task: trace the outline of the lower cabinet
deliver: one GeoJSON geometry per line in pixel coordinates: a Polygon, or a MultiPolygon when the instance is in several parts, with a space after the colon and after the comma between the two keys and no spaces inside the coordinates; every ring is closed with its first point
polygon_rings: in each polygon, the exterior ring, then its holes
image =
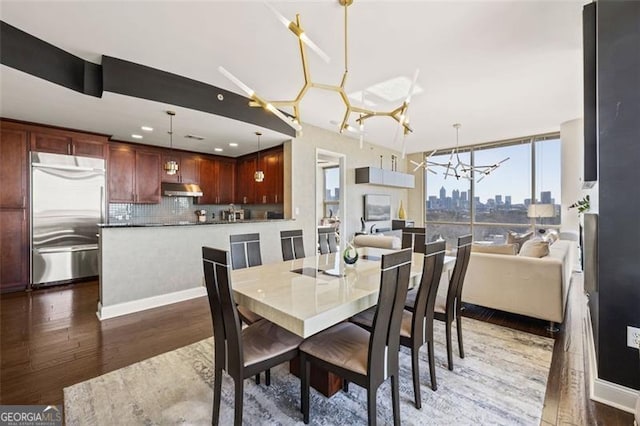
{"type": "Polygon", "coordinates": [[[0,209],[0,291],[21,290],[27,287],[29,279],[29,245],[27,219],[27,209],[0,209]]]}

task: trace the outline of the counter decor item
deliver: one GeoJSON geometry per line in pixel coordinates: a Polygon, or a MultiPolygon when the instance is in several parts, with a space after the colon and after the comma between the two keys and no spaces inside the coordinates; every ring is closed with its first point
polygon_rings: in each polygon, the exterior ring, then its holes
{"type": "Polygon", "coordinates": [[[352,242],[348,242],[344,251],[343,252],[343,257],[345,264],[350,265],[352,265],[356,263],[359,257],[358,253],[352,242]]]}
{"type": "Polygon", "coordinates": [[[401,219],[406,219],[406,213],[403,207],[403,202],[404,201],[400,200],[400,204],[398,212],[398,218],[401,219]]]}
{"type": "Polygon", "coordinates": [[[207,219],[206,214],[207,213],[206,210],[196,210],[195,213],[198,219],[198,222],[206,222],[207,219]]]}

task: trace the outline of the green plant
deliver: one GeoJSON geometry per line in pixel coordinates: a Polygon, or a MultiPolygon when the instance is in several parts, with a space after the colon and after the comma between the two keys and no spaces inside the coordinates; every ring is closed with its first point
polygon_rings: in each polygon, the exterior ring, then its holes
{"type": "Polygon", "coordinates": [[[590,198],[587,194],[584,198],[574,203],[568,207],[569,209],[576,208],[578,209],[579,214],[583,213],[589,210],[590,208],[590,198]]]}

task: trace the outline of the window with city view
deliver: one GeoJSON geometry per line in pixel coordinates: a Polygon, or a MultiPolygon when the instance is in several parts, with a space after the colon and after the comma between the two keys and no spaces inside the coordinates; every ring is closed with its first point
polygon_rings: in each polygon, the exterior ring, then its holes
{"type": "MultiPolygon", "coordinates": [[[[557,227],[560,223],[560,141],[557,135],[552,136],[536,137],[487,146],[471,147],[460,154],[460,160],[477,166],[494,164],[509,156],[500,167],[482,179],[477,176],[472,180],[443,175],[440,169],[437,175],[425,171],[426,219],[428,240],[443,236],[449,247],[454,247],[458,236],[471,233],[476,241],[489,241],[503,244],[508,231],[525,232],[535,225],[537,229],[542,228],[557,227]],[[530,212],[529,205],[534,204],[553,204],[554,217],[529,217],[530,212]]],[[[433,162],[448,163],[450,153],[432,156],[433,162]]]]}

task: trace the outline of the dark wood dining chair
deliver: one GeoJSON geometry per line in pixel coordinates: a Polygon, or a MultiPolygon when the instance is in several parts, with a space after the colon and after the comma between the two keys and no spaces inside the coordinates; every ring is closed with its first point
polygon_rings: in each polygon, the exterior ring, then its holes
{"type": "MultiPolygon", "coordinates": [[[[258,266],[262,264],[260,245],[260,235],[257,233],[249,234],[238,234],[230,236],[230,247],[233,270],[254,266],[258,266]]],[[[250,325],[264,318],[245,307],[239,305],[237,308],[241,319],[245,324],[250,325]]]]}
{"type": "Polygon", "coordinates": [[[318,238],[319,248],[320,254],[334,253],[338,251],[337,236],[337,228],[318,228],[318,238]]]}
{"type": "Polygon", "coordinates": [[[414,252],[424,254],[425,245],[426,241],[426,228],[406,227],[402,229],[402,248],[412,248],[414,252]]]}
{"type": "Polygon", "coordinates": [[[298,348],[303,339],[288,331],[268,321],[263,320],[242,329],[231,288],[229,252],[207,247],[202,247],[204,273],[214,332],[214,389],[212,425],[218,425],[219,418],[222,378],[223,371],[230,375],[234,381],[235,391],[234,410],[234,425],[242,425],[243,405],[243,384],[244,380],[294,358],[298,355],[298,348]]]}
{"type": "Polygon", "coordinates": [[[262,263],[260,245],[260,235],[257,233],[251,233],[249,234],[239,234],[230,236],[230,244],[233,269],[238,269],[261,265],[262,263]]]}
{"type": "MultiPolygon", "coordinates": [[[[404,310],[400,332],[400,344],[411,349],[413,383],[414,389],[415,407],[421,409],[421,400],[419,375],[419,350],[427,342],[430,377],[432,390],[437,390],[434,352],[433,335],[434,308],[445,255],[445,241],[426,244],[426,246],[421,279],[412,311],[404,310]]],[[[349,320],[366,329],[371,330],[376,308],[372,308],[357,315],[349,320]]]]}
{"type": "Polygon", "coordinates": [[[286,261],[303,258],[305,257],[304,247],[303,240],[303,230],[292,230],[288,231],[280,231],[282,254],[283,260],[286,261]]]}
{"type": "MultiPolygon", "coordinates": [[[[436,297],[434,312],[434,319],[445,322],[445,327],[447,346],[447,352],[448,366],[449,370],[453,370],[453,363],[451,333],[452,321],[456,320],[459,351],[460,357],[464,358],[461,315],[462,305],[461,294],[470,257],[472,242],[472,235],[466,235],[458,238],[456,257],[455,265],[450,279],[446,297],[436,297]]],[[[409,293],[405,306],[407,309],[412,310],[415,302],[409,293]]]]}
{"type": "Polygon", "coordinates": [[[403,308],[410,276],[412,254],[411,250],[407,249],[382,256],[380,286],[379,295],[371,332],[349,322],[342,322],[305,340],[300,347],[301,387],[301,400],[304,423],[309,423],[309,396],[310,365],[313,364],[325,370],[332,372],[346,380],[367,389],[367,401],[369,425],[375,425],[377,420],[376,409],[376,397],[378,388],[387,378],[391,377],[392,401],[394,424],[400,425],[398,374],[399,370],[398,360],[400,328],[402,320],[403,308]]]}

